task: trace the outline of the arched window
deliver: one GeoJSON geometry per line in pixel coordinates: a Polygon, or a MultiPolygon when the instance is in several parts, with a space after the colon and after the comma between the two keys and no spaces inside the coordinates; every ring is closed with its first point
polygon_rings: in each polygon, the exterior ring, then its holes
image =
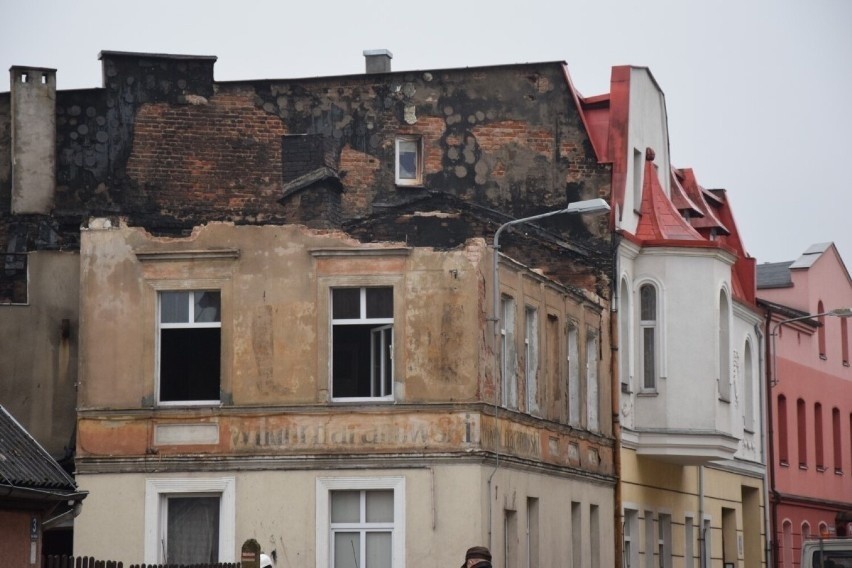
{"type": "Polygon", "coordinates": [[[619,294],[619,349],[618,353],[619,359],[619,370],[622,392],[630,392],[630,376],[631,372],[630,359],[630,347],[632,338],[630,320],[630,295],[628,283],[626,279],[622,279],[619,294]]]}
{"type": "Polygon", "coordinates": [[[744,379],[743,383],[744,395],[744,429],[754,432],[754,374],[751,342],[746,339],[744,350],[744,379]]]}
{"type": "Polygon", "coordinates": [[[720,398],[726,401],[730,401],[730,386],[731,382],[730,363],[730,306],[726,292],[722,290],[719,297],[719,382],[718,380],[720,398]]]}
{"type": "Polygon", "coordinates": [[[798,457],[799,467],[803,469],[807,469],[807,445],[806,422],[806,406],[803,399],[797,399],[797,425],[798,457]]]}
{"type": "Polygon", "coordinates": [[[820,521],[818,526],[819,528],[819,536],[822,538],[826,538],[826,537],[830,536],[829,533],[827,525],[824,521],[820,521]]]}
{"type": "MultiPolygon", "coordinates": [[[[821,315],[818,318],[819,325],[818,329],[818,333],[819,355],[821,359],[827,359],[825,325],[825,316],[821,315]]],[[[821,300],[818,303],[817,314],[824,314],[824,306],[821,300]]]]}
{"type": "Polygon", "coordinates": [[[642,391],[656,391],[658,370],[657,357],[657,347],[659,339],[658,326],[658,296],[656,287],[651,284],[643,284],[640,288],[640,351],[642,375],[642,391]]]}
{"type": "Polygon", "coordinates": [[[802,524],[801,529],[801,534],[802,540],[803,542],[809,539],[810,537],[810,525],[808,521],[804,521],[802,524]]]}
{"type": "Polygon", "coordinates": [[[815,444],[815,450],[816,466],[818,471],[825,471],[824,454],[824,448],[822,409],[821,403],[816,403],[814,407],[814,422],[815,444]]]}
{"type": "Polygon", "coordinates": [[[793,564],[792,530],[792,523],[788,520],[785,519],[782,525],[782,530],[783,534],[782,539],[782,554],[783,568],[792,568],[793,564]]]}
{"type": "Polygon", "coordinates": [[[786,397],[783,395],[779,395],[777,401],[778,438],[779,440],[778,446],[779,454],[779,460],[781,465],[789,465],[788,446],[788,422],[786,402],[786,397]]]}

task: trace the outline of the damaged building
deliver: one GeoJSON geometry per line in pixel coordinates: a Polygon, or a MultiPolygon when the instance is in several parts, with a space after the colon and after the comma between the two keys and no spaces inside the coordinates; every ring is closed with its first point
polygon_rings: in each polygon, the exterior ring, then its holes
{"type": "Polygon", "coordinates": [[[392,73],[389,51],[365,52],[368,73],[349,76],[229,82],[213,80],[215,57],[102,52],[103,87],[70,91],[57,90],[55,70],[13,66],[10,93],[0,95],[0,244],[5,254],[0,286],[0,335],[10,355],[0,362],[2,400],[55,457],[74,460],[77,485],[89,494],[75,523],[74,552],[133,563],[236,561],[242,543],[254,537],[279,566],[416,566],[418,557],[439,565],[455,562],[469,545],[488,544],[501,564],[612,566],[615,562],[615,467],[610,306],[616,252],[608,215],[556,215],[509,228],[505,224],[595,198],[610,201],[612,170],[596,146],[563,62],[392,73]],[[490,245],[502,227],[499,255],[490,245]]]}

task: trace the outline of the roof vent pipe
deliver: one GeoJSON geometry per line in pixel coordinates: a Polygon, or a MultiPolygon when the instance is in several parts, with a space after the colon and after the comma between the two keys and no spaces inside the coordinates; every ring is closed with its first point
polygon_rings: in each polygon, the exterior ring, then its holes
{"type": "Polygon", "coordinates": [[[391,60],[393,56],[389,50],[385,49],[378,49],[376,50],[364,50],[363,52],[366,62],[366,74],[387,73],[391,72],[391,60]]]}

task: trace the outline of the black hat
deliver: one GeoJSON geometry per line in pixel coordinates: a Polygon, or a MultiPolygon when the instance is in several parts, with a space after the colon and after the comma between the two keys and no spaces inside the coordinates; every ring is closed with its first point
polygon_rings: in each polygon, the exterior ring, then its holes
{"type": "Polygon", "coordinates": [[[470,559],[481,559],[490,561],[493,558],[488,548],[483,546],[476,546],[468,549],[465,556],[465,562],[470,559]]]}

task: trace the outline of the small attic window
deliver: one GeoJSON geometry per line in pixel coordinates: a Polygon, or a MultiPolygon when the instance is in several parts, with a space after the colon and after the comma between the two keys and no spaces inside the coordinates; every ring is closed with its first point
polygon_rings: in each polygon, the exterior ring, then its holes
{"type": "Polygon", "coordinates": [[[27,73],[22,73],[21,76],[21,82],[24,83],[28,83],[29,81],[29,74],[27,73]]]}
{"type": "Polygon", "coordinates": [[[423,182],[423,149],[422,138],[418,136],[405,136],[396,138],[395,150],[395,183],[400,186],[422,186],[423,182]]]}
{"type": "Polygon", "coordinates": [[[41,84],[42,84],[46,85],[48,82],[48,78],[46,74],[42,74],[41,77],[41,84]]]}

